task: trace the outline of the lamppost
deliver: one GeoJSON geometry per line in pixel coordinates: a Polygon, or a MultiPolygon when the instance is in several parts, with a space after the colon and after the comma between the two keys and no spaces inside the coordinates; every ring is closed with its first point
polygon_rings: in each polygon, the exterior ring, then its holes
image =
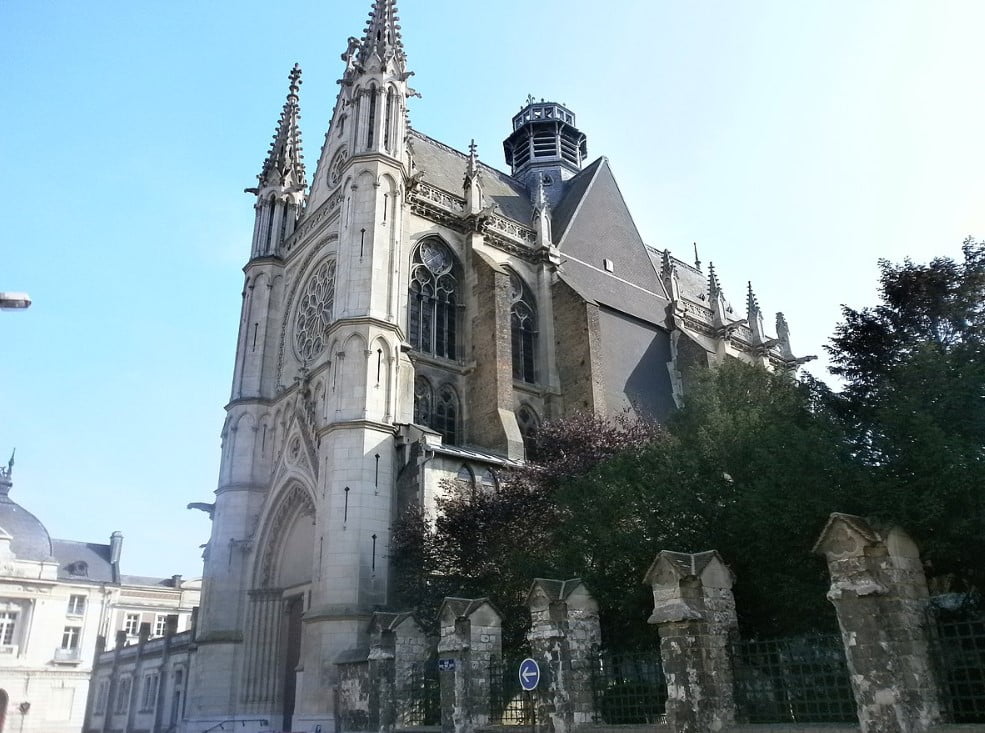
{"type": "Polygon", "coordinates": [[[27,309],[31,304],[31,298],[27,293],[21,292],[0,292],[0,309],[8,310],[27,309]]]}

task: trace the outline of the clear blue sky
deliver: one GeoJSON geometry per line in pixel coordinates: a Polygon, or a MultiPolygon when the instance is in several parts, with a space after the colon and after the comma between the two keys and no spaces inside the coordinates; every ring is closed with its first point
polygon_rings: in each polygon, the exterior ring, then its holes
{"type": "MultiPolygon", "coordinates": [[[[250,242],[253,202],[241,190],[255,182],[296,60],[305,69],[301,100],[309,174],[313,169],[334,102],[347,36],[360,35],[371,0],[268,2],[1,0],[0,10],[0,166],[5,184],[0,203],[0,290],[27,290],[36,302],[26,313],[0,313],[0,453],[18,446],[13,497],[44,520],[54,537],[106,542],[112,530],[123,530],[125,573],[200,575],[199,545],[209,537],[206,515],[184,510],[188,501],[212,500],[219,456],[219,436],[230,383],[244,265],[250,242]]],[[[412,100],[411,119],[417,129],[462,149],[475,137],[483,160],[502,168],[502,139],[527,93],[568,104],[588,138],[590,156],[607,155],[646,242],[687,257],[697,240],[703,262],[714,261],[727,294],[740,308],[750,278],[765,310],[788,315],[795,352],[820,354],[844,304],[873,304],[878,260],[957,255],[965,234],[985,235],[985,147],[981,39],[985,2],[834,1],[812,2],[509,0],[470,3],[457,0],[400,0],[404,40],[422,99],[412,100]]]]}

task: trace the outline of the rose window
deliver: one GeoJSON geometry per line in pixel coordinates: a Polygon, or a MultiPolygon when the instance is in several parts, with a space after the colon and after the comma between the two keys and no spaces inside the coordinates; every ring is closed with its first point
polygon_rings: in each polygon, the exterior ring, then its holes
{"type": "Polygon", "coordinates": [[[332,320],[332,312],[334,297],[336,265],[335,260],[328,260],[320,265],[308,279],[299,297],[295,319],[295,345],[297,354],[303,362],[307,363],[319,356],[326,348],[328,330],[332,320]]]}

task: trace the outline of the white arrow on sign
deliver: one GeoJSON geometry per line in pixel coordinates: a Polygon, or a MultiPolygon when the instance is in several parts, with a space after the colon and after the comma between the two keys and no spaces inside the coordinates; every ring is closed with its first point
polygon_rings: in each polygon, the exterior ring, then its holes
{"type": "Polygon", "coordinates": [[[530,657],[522,661],[519,668],[519,679],[522,689],[526,691],[531,691],[537,688],[540,677],[540,671],[538,663],[530,657]]]}

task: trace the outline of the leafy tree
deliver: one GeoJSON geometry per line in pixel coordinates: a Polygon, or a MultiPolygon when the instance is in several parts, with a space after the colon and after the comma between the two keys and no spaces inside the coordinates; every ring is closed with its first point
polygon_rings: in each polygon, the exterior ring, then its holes
{"type": "Polygon", "coordinates": [[[846,307],[828,350],[834,364],[831,371],[846,381],[839,406],[850,427],[858,457],[872,469],[872,494],[864,498],[870,515],[902,525],[918,542],[940,589],[982,589],[985,577],[985,467],[985,244],[969,238],[963,244],[963,262],[940,257],[927,264],[880,262],[880,305],[859,310],[846,307]]]}
{"type": "Polygon", "coordinates": [[[520,642],[526,617],[525,594],[533,577],[583,577],[600,604],[604,631],[611,644],[652,643],[652,631],[645,622],[653,601],[642,583],[642,575],[659,549],[694,551],[717,548],[738,573],[737,598],[746,633],[830,626],[834,617],[823,596],[826,586],[822,564],[810,557],[811,545],[830,510],[849,509],[848,488],[855,485],[852,457],[834,419],[825,411],[821,384],[805,383],[732,361],[719,368],[696,373],[688,400],[666,429],[623,419],[618,425],[593,416],[581,416],[544,426],[539,440],[540,458],[505,478],[497,492],[455,489],[440,501],[434,526],[411,515],[397,534],[412,528],[405,540],[409,558],[417,546],[426,546],[424,579],[416,585],[417,598],[433,608],[443,594],[490,595],[507,616],[506,640],[520,642]]]}

